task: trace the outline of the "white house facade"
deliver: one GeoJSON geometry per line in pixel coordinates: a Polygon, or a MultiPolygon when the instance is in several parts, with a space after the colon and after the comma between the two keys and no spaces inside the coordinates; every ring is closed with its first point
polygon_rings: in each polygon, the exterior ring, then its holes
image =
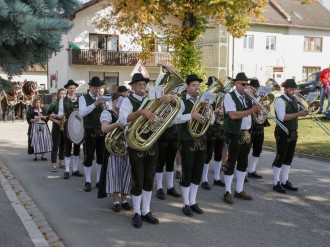
{"type": "MultiPolygon", "coordinates": [[[[49,82],[49,90],[53,93],[65,85],[68,80],[72,79],[80,84],[86,84],[94,76],[98,76],[105,81],[108,90],[112,92],[116,90],[117,86],[122,85],[128,86],[128,83],[131,79],[131,74],[133,70],[138,62],[136,55],[141,51],[140,47],[131,43],[128,36],[122,35],[115,31],[110,31],[109,33],[105,33],[95,28],[92,22],[93,17],[102,10],[102,1],[90,1],[83,6],[80,10],[76,12],[72,20],[73,27],[68,34],[62,37],[62,44],[64,48],[62,51],[53,55],[48,64],[49,82]],[[69,49],[68,42],[72,42],[81,49],[69,49]]],[[[151,80],[156,80],[160,70],[157,64],[160,63],[171,67],[169,60],[171,60],[171,56],[165,48],[155,43],[155,52],[152,53],[152,57],[143,63],[144,67],[147,71],[151,80]]]]}

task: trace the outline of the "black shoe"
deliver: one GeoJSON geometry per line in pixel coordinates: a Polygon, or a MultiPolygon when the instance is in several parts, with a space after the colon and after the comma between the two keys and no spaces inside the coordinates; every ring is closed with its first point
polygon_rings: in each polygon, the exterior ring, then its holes
{"type": "Polygon", "coordinates": [[[33,160],[33,161],[37,161],[38,159],[36,156],[33,160]]]}
{"type": "Polygon", "coordinates": [[[131,205],[127,202],[123,203],[122,202],[121,206],[124,210],[129,211],[132,209],[131,205]]]}
{"type": "Polygon", "coordinates": [[[181,175],[181,171],[176,171],[175,174],[175,179],[181,179],[182,173],[181,175]]]}
{"type": "Polygon", "coordinates": [[[175,197],[181,197],[181,194],[173,187],[169,189],[167,189],[167,194],[172,196],[175,197]]]}
{"type": "Polygon", "coordinates": [[[249,183],[249,180],[247,176],[245,176],[244,183],[249,183]]]}
{"type": "Polygon", "coordinates": [[[224,199],[223,199],[226,203],[231,204],[235,203],[234,202],[234,200],[232,194],[227,191],[226,192],[224,195],[224,199]]]}
{"type": "Polygon", "coordinates": [[[218,180],[214,180],[214,185],[221,186],[221,187],[225,187],[225,183],[220,179],[218,180]]]}
{"type": "Polygon", "coordinates": [[[70,176],[69,172],[64,172],[64,179],[69,179],[70,177],[70,176]]]}
{"type": "Polygon", "coordinates": [[[85,176],[78,170],[74,172],[72,172],[72,176],[83,177],[85,176]]]}
{"type": "Polygon", "coordinates": [[[90,182],[86,182],[84,188],[85,192],[90,192],[91,190],[91,183],[90,182]]]}
{"type": "Polygon", "coordinates": [[[288,190],[293,191],[298,191],[298,187],[294,187],[290,181],[289,183],[288,179],[284,185],[282,182],[282,187],[283,187],[288,190]]]}
{"type": "Polygon", "coordinates": [[[159,220],[153,216],[151,212],[147,213],[147,214],[143,216],[142,214],[141,218],[142,220],[147,222],[151,224],[159,224],[159,220]]]}
{"type": "Polygon", "coordinates": [[[286,193],[286,189],[282,187],[282,186],[279,181],[278,183],[277,181],[277,185],[275,185],[277,186],[273,185],[273,190],[283,194],[286,193]]]}
{"type": "Polygon", "coordinates": [[[120,203],[115,203],[117,204],[114,204],[112,209],[113,209],[114,212],[120,212],[121,208],[119,204],[120,203]]]}
{"type": "Polygon", "coordinates": [[[191,207],[187,205],[185,205],[182,210],[182,211],[186,216],[191,217],[193,216],[193,213],[191,207]]]}
{"type": "Polygon", "coordinates": [[[99,182],[97,182],[95,186],[97,188],[99,188],[99,182]]]}
{"type": "Polygon", "coordinates": [[[197,214],[203,214],[203,210],[199,207],[197,203],[195,204],[190,206],[190,207],[192,210],[193,211],[197,214]]]}
{"type": "Polygon", "coordinates": [[[161,188],[159,189],[158,189],[156,194],[157,198],[161,200],[165,200],[166,198],[166,196],[162,188],[161,188]]]}
{"type": "Polygon", "coordinates": [[[135,228],[141,228],[142,226],[141,215],[140,215],[137,213],[135,213],[132,219],[132,223],[135,228]]]}
{"type": "Polygon", "coordinates": [[[47,161],[47,158],[45,157],[41,157],[42,162],[43,161],[47,161]]]}
{"type": "Polygon", "coordinates": [[[248,177],[251,178],[262,179],[262,176],[256,173],[258,172],[255,171],[251,173],[249,171],[248,173],[248,177]]]}
{"type": "Polygon", "coordinates": [[[203,182],[201,186],[203,189],[207,190],[211,190],[211,188],[209,184],[207,183],[209,182],[203,182]]]}

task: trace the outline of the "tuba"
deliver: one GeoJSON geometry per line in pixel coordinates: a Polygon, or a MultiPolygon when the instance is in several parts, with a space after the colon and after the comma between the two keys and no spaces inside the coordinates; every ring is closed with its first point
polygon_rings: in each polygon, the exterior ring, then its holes
{"type": "Polygon", "coordinates": [[[162,104],[157,100],[150,100],[145,103],[147,104],[142,105],[143,109],[148,109],[152,111],[156,118],[154,122],[150,121],[143,116],[141,116],[138,118],[126,128],[125,132],[127,144],[133,149],[140,151],[144,151],[152,147],[157,140],[172,122],[175,117],[179,111],[181,106],[179,97],[172,93],[174,89],[181,85],[185,84],[184,80],[177,74],[166,66],[159,64],[160,68],[160,73],[155,83],[156,86],[164,85],[164,94],[171,94],[171,103],[162,104]]]}
{"type": "Polygon", "coordinates": [[[122,128],[118,127],[106,134],[105,139],[105,146],[109,153],[113,155],[123,155],[127,153],[127,149],[125,143],[126,143],[125,140],[124,130],[122,128]]]}
{"type": "MultiPolygon", "coordinates": [[[[195,103],[193,107],[191,112],[195,112],[196,111],[202,115],[203,115],[206,120],[205,123],[200,123],[192,118],[188,123],[188,131],[193,138],[197,138],[203,136],[209,127],[210,124],[212,119],[213,114],[213,110],[211,105],[206,101],[207,102],[202,102],[200,101],[202,97],[200,97],[195,103]]],[[[225,92],[225,88],[221,82],[213,76],[213,82],[209,89],[206,92],[217,94],[221,92],[225,92]]],[[[220,107],[221,103],[222,102],[218,102],[217,103],[218,99],[216,101],[216,105],[219,104],[220,107]]]]}

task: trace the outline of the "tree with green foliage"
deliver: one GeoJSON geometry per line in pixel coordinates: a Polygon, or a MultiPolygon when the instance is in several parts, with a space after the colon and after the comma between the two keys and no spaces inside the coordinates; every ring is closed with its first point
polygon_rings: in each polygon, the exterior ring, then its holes
{"type": "Polygon", "coordinates": [[[0,66],[5,73],[9,75],[13,75],[18,74],[30,66],[38,64],[42,66],[46,65],[52,54],[61,50],[61,37],[71,29],[72,25],[69,20],[70,16],[80,7],[80,0],[0,0],[0,66]]]}
{"type": "Polygon", "coordinates": [[[108,11],[95,18],[95,26],[103,30],[117,29],[122,33],[131,35],[138,34],[133,41],[141,45],[143,51],[142,58],[148,57],[150,54],[152,42],[159,34],[150,30],[161,29],[167,39],[163,41],[169,46],[173,48],[172,54],[174,58],[173,64],[181,70],[180,74],[184,77],[189,74],[195,73],[201,76],[204,72],[201,63],[199,51],[196,46],[198,37],[201,37],[206,30],[214,25],[220,24],[225,26],[229,32],[235,37],[242,37],[248,28],[251,21],[251,17],[261,18],[262,11],[268,0],[180,0],[150,0],[146,1],[138,0],[108,0],[107,9],[108,11]],[[170,16],[180,21],[177,25],[166,20],[170,16]],[[213,20],[211,25],[209,20],[213,20]]]}

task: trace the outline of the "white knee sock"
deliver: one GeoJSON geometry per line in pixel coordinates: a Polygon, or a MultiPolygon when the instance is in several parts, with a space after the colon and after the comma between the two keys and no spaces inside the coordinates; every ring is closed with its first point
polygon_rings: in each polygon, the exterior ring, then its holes
{"type": "Polygon", "coordinates": [[[190,205],[192,205],[196,204],[196,198],[198,189],[198,185],[192,183],[190,184],[190,188],[189,199],[190,205]]]}
{"type": "Polygon", "coordinates": [[[208,182],[208,176],[209,164],[204,164],[202,178],[202,182],[208,182]]]}
{"type": "Polygon", "coordinates": [[[216,181],[220,179],[220,173],[221,167],[221,163],[217,161],[213,161],[214,169],[214,180],[216,180],[216,181]]]}
{"type": "Polygon", "coordinates": [[[232,193],[231,192],[231,186],[233,178],[233,175],[224,175],[224,177],[226,192],[232,193]]]}
{"type": "Polygon", "coordinates": [[[96,181],[98,183],[100,179],[101,170],[102,168],[102,164],[100,164],[96,163],[97,172],[97,176],[96,181]]]}
{"type": "Polygon", "coordinates": [[[281,168],[280,168],[273,166],[274,180],[273,180],[275,187],[280,180],[280,176],[281,168]]]}
{"type": "Polygon", "coordinates": [[[92,167],[88,167],[84,166],[85,180],[87,182],[91,182],[91,175],[92,167]]]}
{"type": "Polygon", "coordinates": [[[249,168],[249,172],[251,173],[255,172],[256,168],[259,158],[260,157],[251,156],[251,160],[249,168]]]}
{"type": "Polygon", "coordinates": [[[156,177],[157,189],[157,190],[163,188],[162,183],[163,173],[159,173],[157,172],[155,176],[156,177]]]}
{"type": "Polygon", "coordinates": [[[183,202],[184,205],[186,205],[190,206],[189,198],[190,190],[190,185],[189,187],[185,187],[181,186],[181,190],[183,202]]]}
{"type": "Polygon", "coordinates": [[[73,167],[72,171],[74,172],[78,170],[79,156],[73,156],[73,167]]]}
{"type": "Polygon", "coordinates": [[[242,172],[242,171],[235,170],[236,180],[236,192],[239,193],[243,191],[243,187],[246,174],[246,172],[242,172]]]}
{"type": "Polygon", "coordinates": [[[288,165],[282,164],[282,184],[286,184],[287,180],[288,182],[289,176],[290,166],[288,165]]]}
{"type": "Polygon", "coordinates": [[[132,195],[132,201],[134,212],[135,213],[139,213],[137,214],[141,215],[141,195],[137,196],[132,195]]]}
{"type": "Polygon", "coordinates": [[[174,172],[166,172],[167,176],[167,189],[169,189],[173,187],[173,182],[174,172]]]}
{"type": "Polygon", "coordinates": [[[66,172],[70,172],[70,165],[71,157],[65,157],[64,161],[65,159],[65,162],[66,172]]]}
{"type": "Polygon", "coordinates": [[[145,214],[149,213],[150,209],[150,205],[152,193],[152,191],[146,191],[142,190],[142,215],[147,215],[145,214]]]}

